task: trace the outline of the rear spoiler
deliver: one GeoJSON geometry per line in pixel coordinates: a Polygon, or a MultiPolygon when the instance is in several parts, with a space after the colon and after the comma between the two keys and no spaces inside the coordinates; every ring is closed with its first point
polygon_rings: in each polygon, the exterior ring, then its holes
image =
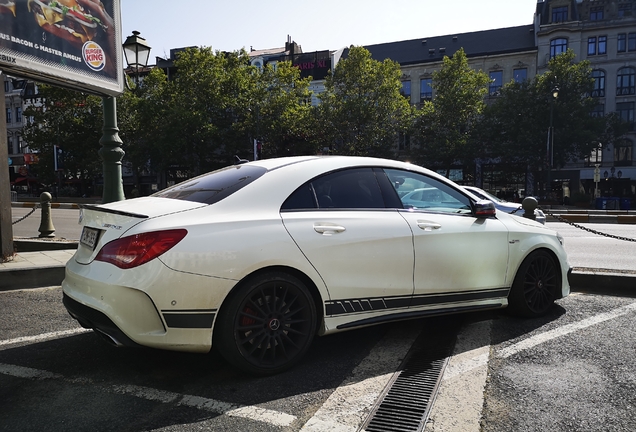
{"type": "Polygon", "coordinates": [[[147,218],[150,216],[134,213],[121,211],[121,210],[112,209],[104,207],[97,205],[83,204],[85,205],[80,205],[80,209],[85,209],[115,214],[123,216],[138,218],[147,218]]]}

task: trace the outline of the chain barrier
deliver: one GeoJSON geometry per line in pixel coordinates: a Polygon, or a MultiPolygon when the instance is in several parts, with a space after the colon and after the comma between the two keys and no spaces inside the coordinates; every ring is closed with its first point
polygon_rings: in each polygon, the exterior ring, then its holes
{"type": "Polygon", "coordinates": [[[536,207],[540,209],[545,213],[553,217],[561,222],[563,222],[575,227],[591,233],[611,238],[626,241],[636,242],[636,239],[614,235],[613,234],[605,233],[589,228],[573,222],[567,220],[556,214],[552,213],[548,210],[540,207],[536,207]]]}
{"type": "Polygon", "coordinates": [[[40,206],[40,204],[36,204],[29,213],[28,213],[24,216],[12,222],[12,225],[14,225],[24,220],[36,211],[40,206]]]}

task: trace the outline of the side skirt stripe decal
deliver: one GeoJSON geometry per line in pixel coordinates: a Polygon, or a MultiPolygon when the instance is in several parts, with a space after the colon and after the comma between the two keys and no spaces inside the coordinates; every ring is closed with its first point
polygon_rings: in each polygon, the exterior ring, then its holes
{"type": "Polygon", "coordinates": [[[491,299],[507,297],[509,292],[509,288],[500,288],[500,289],[440,294],[426,294],[414,296],[404,296],[373,298],[351,299],[333,300],[325,302],[326,314],[330,316],[360,312],[385,310],[424,306],[429,305],[436,305],[469,301],[491,299]]]}

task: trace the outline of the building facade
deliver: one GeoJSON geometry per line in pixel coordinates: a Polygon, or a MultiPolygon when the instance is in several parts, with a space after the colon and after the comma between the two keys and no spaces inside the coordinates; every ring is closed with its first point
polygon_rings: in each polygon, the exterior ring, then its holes
{"type": "MultiPolygon", "coordinates": [[[[469,66],[477,70],[481,70],[488,74],[491,80],[488,98],[496,98],[503,84],[512,80],[521,81],[537,75],[537,47],[535,31],[532,24],[514,27],[417,39],[366,46],[374,59],[381,61],[387,58],[400,63],[402,74],[402,92],[405,97],[409,98],[412,104],[420,106],[426,100],[431,100],[435,95],[431,86],[433,73],[441,69],[444,56],[452,57],[459,49],[463,49],[467,57],[469,66]]],[[[459,183],[475,184],[486,189],[495,191],[500,195],[513,195],[514,191],[525,190],[533,184],[533,179],[525,173],[525,167],[520,167],[520,173],[514,178],[504,175],[496,163],[490,163],[486,160],[476,162],[475,178],[468,179],[461,166],[451,170],[451,179],[459,183]]],[[[408,143],[401,140],[398,145],[400,152],[408,153],[408,143]]]]}
{"type": "MultiPolygon", "coordinates": [[[[506,82],[529,79],[546,71],[550,58],[571,48],[575,53],[578,60],[590,60],[595,81],[593,96],[599,100],[594,115],[603,115],[615,111],[629,124],[630,132],[618,143],[599,143],[598,149],[582,160],[571,161],[563,168],[553,168],[551,186],[554,196],[561,200],[576,191],[592,196],[597,186],[601,196],[635,197],[636,193],[636,168],[633,157],[636,140],[634,121],[636,58],[636,0],[538,0],[533,22],[528,25],[365,46],[376,60],[392,59],[401,65],[404,95],[415,105],[435,96],[431,86],[433,73],[441,68],[443,56],[451,56],[460,48],[464,49],[470,66],[488,74],[491,80],[488,97],[496,99],[499,88],[506,82]],[[594,183],[594,172],[597,167],[602,181],[594,183]]],[[[505,196],[520,190],[529,194],[537,193],[535,179],[522,166],[518,176],[505,178],[495,162],[477,161],[476,176],[472,181],[479,186],[505,196]]],[[[461,172],[456,172],[452,179],[461,182],[466,181],[461,172]]],[[[400,141],[399,146],[405,147],[406,143],[400,141]]]]}
{"type": "Polygon", "coordinates": [[[5,98],[5,118],[7,130],[7,146],[9,165],[9,177],[13,188],[28,192],[32,186],[36,183],[32,167],[37,161],[37,156],[30,151],[26,142],[23,138],[23,129],[27,121],[24,113],[29,106],[38,103],[35,96],[37,90],[35,84],[29,81],[2,74],[5,98]]]}
{"type": "MultiPolygon", "coordinates": [[[[569,49],[573,49],[577,59],[591,61],[595,83],[592,95],[598,102],[594,115],[601,116],[615,111],[629,126],[629,131],[619,142],[602,144],[585,159],[569,161],[563,168],[553,168],[550,188],[560,200],[577,191],[591,196],[597,188],[601,196],[636,197],[636,166],[634,159],[636,140],[635,114],[636,94],[636,0],[538,0],[534,19],[527,25],[467,33],[461,33],[365,46],[376,60],[392,59],[400,64],[402,73],[402,92],[413,104],[419,105],[435,96],[431,86],[433,73],[442,67],[444,56],[451,56],[461,48],[465,51],[470,66],[488,74],[490,78],[489,98],[495,99],[502,85],[511,81],[523,81],[546,71],[550,58],[569,49]],[[600,182],[595,182],[595,170],[600,173],[600,182]]],[[[290,61],[301,70],[301,76],[311,76],[312,104],[319,104],[318,96],[324,89],[324,79],[346,53],[346,49],[318,51],[306,53],[289,36],[284,47],[261,50],[251,49],[249,53],[251,64],[260,67],[282,61],[290,61]]],[[[6,101],[7,141],[12,182],[28,177],[30,164],[36,162],[22,138],[23,114],[35,88],[32,83],[3,75],[6,101]]],[[[467,180],[460,169],[453,171],[453,180],[476,185],[505,196],[522,191],[534,195],[536,180],[522,166],[514,178],[504,174],[495,161],[485,160],[477,161],[474,178],[467,180]]],[[[170,59],[156,58],[156,67],[164,68],[169,78],[174,72],[174,61],[181,48],[170,51],[170,59]]],[[[399,139],[399,150],[407,150],[408,140],[399,139]]]]}
{"type": "Polygon", "coordinates": [[[634,197],[636,193],[636,165],[633,158],[636,141],[635,120],[634,112],[636,103],[636,0],[548,0],[538,2],[535,17],[537,44],[538,74],[546,71],[549,59],[567,49],[573,49],[577,59],[590,61],[595,84],[592,95],[597,101],[595,116],[615,112],[628,123],[629,131],[620,141],[613,143],[599,143],[599,147],[583,160],[570,161],[564,168],[553,172],[553,188],[557,194],[567,194],[567,190],[580,190],[587,194],[594,194],[598,186],[594,181],[594,172],[598,165],[600,176],[597,193],[602,196],[634,197]]]}

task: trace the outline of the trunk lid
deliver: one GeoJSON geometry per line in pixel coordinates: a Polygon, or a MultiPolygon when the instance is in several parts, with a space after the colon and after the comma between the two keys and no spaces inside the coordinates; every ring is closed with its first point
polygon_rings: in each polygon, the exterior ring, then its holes
{"type": "Polygon", "coordinates": [[[149,197],[138,198],[100,205],[85,205],[80,208],[80,223],[83,227],[75,257],[76,263],[87,264],[91,262],[102,247],[107,243],[123,236],[131,229],[140,223],[166,215],[187,211],[206,206],[207,204],[183,200],[149,197]]]}

